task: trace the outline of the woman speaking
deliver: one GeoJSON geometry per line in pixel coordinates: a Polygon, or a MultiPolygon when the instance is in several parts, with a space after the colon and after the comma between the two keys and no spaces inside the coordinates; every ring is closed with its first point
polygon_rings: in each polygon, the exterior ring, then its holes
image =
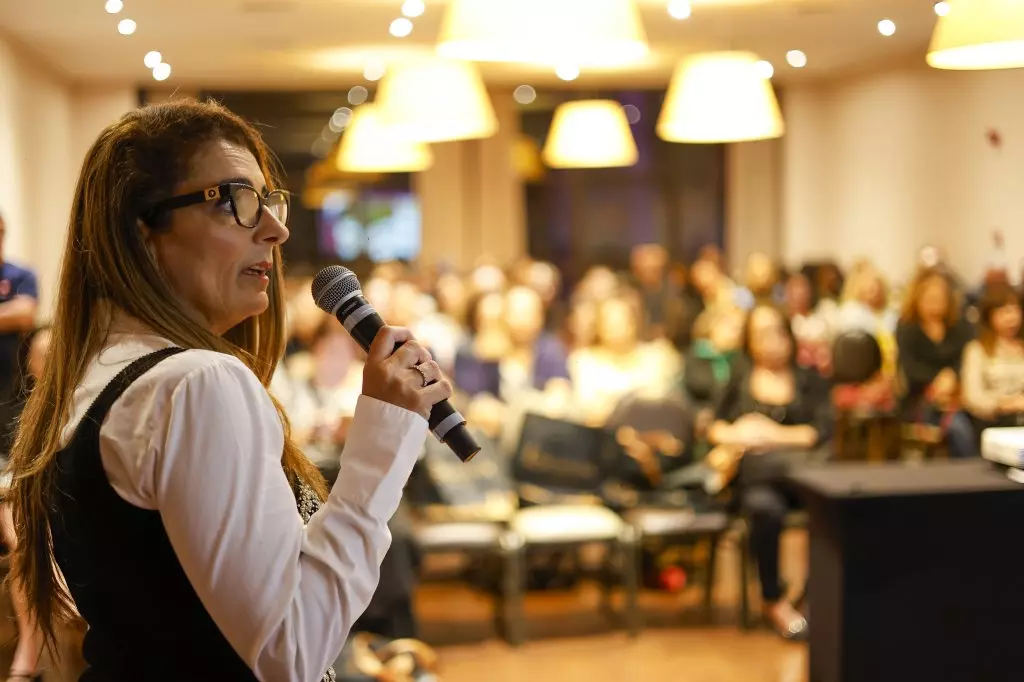
{"type": "Polygon", "coordinates": [[[74,199],[54,312],[49,362],[26,407],[11,458],[13,511],[18,543],[12,578],[23,583],[30,610],[52,652],[59,629],[80,614],[88,625],[83,652],[88,666],[82,681],[238,680],[309,681],[334,678],[329,666],[373,594],[390,537],[387,526],[427,432],[429,407],[452,393],[429,354],[403,330],[387,328],[377,335],[364,369],[363,387],[341,460],[338,481],[328,497],[321,476],[290,440],[287,419],[266,388],[284,348],[281,245],[287,238],[288,196],[275,186],[267,150],[254,128],[216,104],[182,101],[136,110],[104,130],[86,156],[74,199]]]}

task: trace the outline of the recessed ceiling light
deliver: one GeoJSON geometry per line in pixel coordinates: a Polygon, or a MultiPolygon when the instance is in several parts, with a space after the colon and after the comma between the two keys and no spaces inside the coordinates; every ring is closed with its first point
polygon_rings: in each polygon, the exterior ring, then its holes
{"type": "Polygon", "coordinates": [[[755,65],[755,69],[759,76],[767,80],[772,78],[774,74],[774,68],[772,64],[765,60],[758,60],[755,65]]]}
{"type": "Polygon", "coordinates": [[[123,35],[132,35],[136,31],[137,25],[135,21],[131,19],[123,19],[118,24],[118,32],[123,35]]]}
{"type": "Polygon", "coordinates": [[[373,82],[380,80],[384,76],[386,69],[385,63],[375,60],[366,64],[364,67],[363,75],[366,80],[373,82]]]}
{"type": "Polygon", "coordinates": [[[667,9],[669,14],[673,19],[680,20],[684,20],[690,17],[692,12],[691,6],[689,0],[671,0],[668,5],[667,9]]]}
{"type": "Polygon", "coordinates": [[[894,35],[896,31],[896,25],[891,19],[884,19],[879,22],[877,27],[880,34],[887,37],[894,35]]]}
{"type": "Polygon", "coordinates": [[[404,17],[396,19],[391,23],[389,31],[392,36],[402,38],[408,36],[412,32],[413,26],[412,22],[408,19],[404,17]]]}
{"type": "Polygon", "coordinates": [[[805,53],[799,50],[791,50],[787,52],[786,57],[787,63],[794,68],[802,68],[806,66],[807,62],[807,57],[805,53]]]}
{"type": "Polygon", "coordinates": [[[145,55],[144,60],[144,65],[148,68],[152,69],[162,62],[162,56],[160,52],[156,51],[150,51],[145,55]]]}
{"type": "Polygon", "coordinates": [[[348,107],[341,107],[334,112],[328,124],[332,131],[340,132],[350,123],[353,113],[352,109],[348,107]]]}
{"type": "Polygon", "coordinates": [[[528,105],[535,101],[536,97],[536,91],[532,86],[523,84],[516,87],[513,93],[513,97],[516,102],[523,105],[528,105]]]}
{"type": "Polygon", "coordinates": [[[107,0],[104,7],[106,12],[110,14],[116,14],[120,12],[123,8],[124,4],[122,0],[107,0]]]}
{"type": "Polygon", "coordinates": [[[153,69],[153,78],[158,81],[165,81],[171,74],[171,66],[166,63],[159,63],[153,69]]]}
{"type": "Polygon", "coordinates": [[[949,14],[950,8],[949,3],[944,1],[940,1],[935,3],[934,8],[936,15],[941,16],[945,16],[949,14]]]}
{"type": "Polygon", "coordinates": [[[578,66],[573,64],[566,64],[556,67],[556,75],[561,79],[567,81],[575,80],[580,75],[580,70],[578,66]]]}
{"type": "Polygon", "coordinates": [[[401,9],[403,15],[407,17],[414,18],[423,14],[425,10],[425,5],[423,0],[405,0],[401,9]]]}
{"type": "Polygon", "coordinates": [[[353,105],[358,105],[364,103],[368,97],[368,89],[361,85],[358,85],[351,88],[348,92],[347,98],[349,103],[353,105]]]}

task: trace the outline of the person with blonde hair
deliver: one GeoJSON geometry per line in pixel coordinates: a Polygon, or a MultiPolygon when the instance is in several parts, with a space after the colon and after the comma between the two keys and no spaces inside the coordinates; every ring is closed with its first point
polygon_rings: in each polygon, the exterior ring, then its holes
{"type": "Polygon", "coordinates": [[[290,438],[288,419],[266,389],[285,347],[282,245],[288,237],[288,194],[280,188],[265,145],[253,127],[217,104],[178,100],[130,112],[103,130],[85,157],[74,197],[51,327],[50,358],[26,405],[11,457],[13,518],[18,542],[11,570],[52,653],[61,628],[80,615],[87,625],[83,648],[86,681],[276,680],[334,679],[329,668],[374,592],[390,538],[387,526],[424,441],[430,407],[452,393],[429,354],[404,330],[385,328],[377,336],[364,365],[362,389],[330,496],[321,476],[290,438]]]}

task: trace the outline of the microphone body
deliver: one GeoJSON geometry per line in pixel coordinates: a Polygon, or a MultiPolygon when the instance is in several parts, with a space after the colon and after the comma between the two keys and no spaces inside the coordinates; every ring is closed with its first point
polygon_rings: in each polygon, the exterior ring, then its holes
{"type": "MultiPolygon", "coordinates": [[[[377,334],[386,324],[373,307],[363,296],[354,274],[339,265],[323,269],[314,281],[313,294],[319,308],[334,315],[364,351],[368,351],[377,334]]],[[[479,452],[480,447],[466,426],[466,420],[446,399],[432,406],[428,422],[431,432],[451,449],[461,461],[468,462],[479,452]]]]}

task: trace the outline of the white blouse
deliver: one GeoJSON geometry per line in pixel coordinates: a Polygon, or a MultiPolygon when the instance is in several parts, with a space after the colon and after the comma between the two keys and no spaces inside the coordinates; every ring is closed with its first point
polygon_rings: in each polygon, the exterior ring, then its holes
{"type": "MultiPolygon", "coordinates": [[[[131,385],[112,407],[100,430],[101,458],[110,483],[119,496],[134,506],[159,512],[178,559],[203,604],[228,641],[261,681],[318,681],[342,649],[353,623],[364,611],[378,584],[380,564],[392,541],[386,524],[398,507],[402,491],[427,435],[427,421],[415,413],[361,395],[340,461],[340,476],[324,506],[304,527],[291,488],[282,468],[283,431],[273,404],[255,375],[238,358],[206,350],[191,350],[165,359],[131,385]]],[[[89,366],[74,395],[71,419],[61,434],[66,445],[90,404],[118,372],[134,360],[172,343],[154,335],[116,332],[89,366]]]]}

